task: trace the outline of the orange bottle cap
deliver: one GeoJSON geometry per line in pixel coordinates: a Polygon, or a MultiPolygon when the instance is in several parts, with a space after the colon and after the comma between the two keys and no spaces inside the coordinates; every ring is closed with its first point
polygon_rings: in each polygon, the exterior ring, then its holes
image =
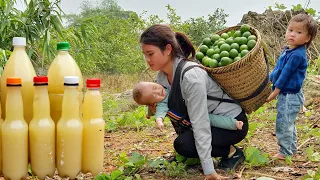
{"type": "Polygon", "coordinates": [[[7,85],[21,85],[21,78],[19,77],[9,77],[5,80],[7,80],[7,85]]]}

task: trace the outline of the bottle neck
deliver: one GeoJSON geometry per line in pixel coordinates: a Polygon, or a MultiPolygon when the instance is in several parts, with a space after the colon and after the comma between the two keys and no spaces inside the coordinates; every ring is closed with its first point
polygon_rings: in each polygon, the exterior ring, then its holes
{"type": "Polygon", "coordinates": [[[69,54],[69,51],[67,50],[59,50],[58,53],[60,55],[69,54]]]}
{"type": "Polygon", "coordinates": [[[83,109],[83,119],[102,118],[103,114],[102,98],[101,96],[100,89],[98,88],[88,88],[84,98],[83,109]]]}
{"type": "Polygon", "coordinates": [[[21,92],[21,86],[17,87],[8,86],[7,89],[6,109],[6,120],[24,120],[23,109],[23,102],[21,92]]]}
{"type": "Polygon", "coordinates": [[[35,88],[33,106],[33,113],[34,119],[40,120],[41,119],[50,117],[50,104],[49,100],[48,93],[47,85],[40,85],[42,86],[36,85],[35,88]]]}
{"type": "Polygon", "coordinates": [[[14,46],[14,50],[21,50],[25,51],[26,47],[25,49],[25,46],[14,46]]]}
{"type": "Polygon", "coordinates": [[[78,93],[78,89],[77,91],[78,86],[65,86],[64,94],[63,98],[62,107],[62,113],[61,118],[64,119],[79,119],[79,106],[78,93]]]}

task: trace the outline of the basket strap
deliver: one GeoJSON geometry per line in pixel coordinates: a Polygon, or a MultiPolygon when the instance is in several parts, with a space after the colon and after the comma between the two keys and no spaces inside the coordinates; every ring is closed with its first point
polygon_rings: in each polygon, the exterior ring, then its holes
{"type": "MultiPolygon", "coordinates": [[[[249,96],[245,98],[237,99],[235,99],[239,102],[242,102],[253,98],[260,94],[265,88],[267,85],[269,81],[269,75],[267,75],[261,85],[257,88],[255,92],[254,92],[249,96]]],[[[267,73],[269,73],[269,66],[268,59],[264,50],[263,51],[264,55],[266,64],[267,66],[267,73]]]]}
{"type": "MultiPolygon", "coordinates": [[[[238,102],[232,99],[225,99],[212,96],[207,95],[207,99],[212,100],[214,100],[222,102],[233,103],[238,103],[238,102]]],[[[197,67],[202,68],[198,65],[191,65],[187,67],[186,67],[184,71],[182,73],[182,79],[183,81],[184,74],[191,69],[195,67],[197,67]]]]}

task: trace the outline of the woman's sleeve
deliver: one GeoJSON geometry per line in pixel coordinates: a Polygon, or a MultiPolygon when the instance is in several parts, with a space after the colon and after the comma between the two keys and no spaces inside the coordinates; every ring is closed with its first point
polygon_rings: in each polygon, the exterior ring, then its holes
{"type": "Polygon", "coordinates": [[[211,129],[208,113],[207,100],[207,90],[206,86],[207,74],[206,72],[199,68],[194,68],[186,72],[181,83],[181,88],[182,94],[184,99],[188,110],[188,114],[191,122],[195,141],[196,148],[200,159],[204,174],[206,175],[215,172],[211,155],[212,148],[211,145],[212,138],[211,129]]]}

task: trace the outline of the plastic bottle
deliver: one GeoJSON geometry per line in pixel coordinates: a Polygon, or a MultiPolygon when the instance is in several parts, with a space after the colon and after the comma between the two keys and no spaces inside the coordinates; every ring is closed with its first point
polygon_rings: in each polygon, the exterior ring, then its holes
{"type": "Polygon", "coordinates": [[[33,119],[29,122],[29,134],[31,165],[32,172],[37,175],[39,179],[45,179],[46,176],[53,177],[55,170],[55,125],[54,121],[50,118],[50,106],[48,94],[48,79],[45,75],[44,77],[34,77],[34,84],[35,88],[34,99],[33,105],[34,115],[33,119]]]}
{"type": "Polygon", "coordinates": [[[78,174],[81,170],[82,144],[82,136],[83,126],[79,116],[79,108],[74,107],[79,107],[78,94],[78,89],[79,78],[76,76],[66,76],[64,79],[65,90],[64,93],[62,107],[62,112],[61,117],[57,124],[57,157],[56,161],[59,174],[60,177],[64,177],[68,176],[70,179],[74,179],[78,174]]]}
{"type": "Polygon", "coordinates": [[[78,66],[75,61],[69,53],[70,47],[69,42],[61,42],[57,44],[58,55],[57,55],[51,64],[48,71],[48,75],[49,83],[48,90],[50,101],[50,105],[51,111],[50,109],[51,116],[55,123],[60,119],[62,110],[62,102],[64,90],[64,76],[78,76],[79,80],[78,93],[79,91],[79,108],[81,107],[83,98],[83,91],[82,93],[83,85],[82,75],[78,66]]]}
{"type": "Polygon", "coordinates": [[[13,43],[14,49],[9,59],[6,64],[2,74],[1,81],[1,101],[2,105],[3,119],[6,119],[6,99],[7,95],[6,78],[9,77],[22,77],[22,86],[21,90],[23,101],[24,114],[24,118],[28,124],[30,122],[33,116],[33,104],[32,106],[33,101],[34,91],[33,82],[33,78],[36,74],[33,66],[25,50],[26,44],[26,39],[22,37],[13,37],[13,43]]]}
{"type": "Polygon", "coordinates": [[[23,103],[21,91],[21,78],[14,77],[10,78],[10,76],[7,80],[7,84],[8,92],[7,90],[6,112],[7,116],[2,126],[2,152],[3,162],[2,160],[3,168],[3,174],[5,179],[18,180],[22,178],[26,178],[28,169],[28,125],[24,119],[23,112],[23,103]]]}
{"type": "Polygon", "coordinates": [[[83,129],[82,162],[82,172],[85,173],[90,172],[95,175],[102,171],[103,167],[104,153],[104,132],[105,122],[102,117],[103,113],[102,98],[100,92],[100,79],[87,79],[86,84],[87,90],[85,94],[83,106],[83,116],[82,120],[83,124],[83,129]]]}

